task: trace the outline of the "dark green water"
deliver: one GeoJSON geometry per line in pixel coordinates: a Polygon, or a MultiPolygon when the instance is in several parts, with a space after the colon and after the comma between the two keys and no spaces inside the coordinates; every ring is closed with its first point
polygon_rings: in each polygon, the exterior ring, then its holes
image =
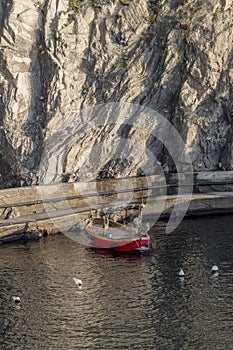
{"type": "Polygon", "coordinates": [[[62,235],[48,238],[38,243],[17,244],[0,247],[0,349],[28,350],[35,349],[51,350],[92,349],[169,349],[228,350],[233,349],[233,216],[186,220],[169,236],[164,233],[165,224],[159,223],[151,234],[152,242],[152,250],[149,256],[132,256],[97,253],[85,248],[62,235]],[[79,291],[74,286],[72,277],[80,277],[83,282],[83,291],[79,291]],[[22,302],[20,307],[16,307],[10,300],[13,295],[19,295],[22,302]],[[219,265],[219,277],[213,277],[210,272],[213,263],[219,265]],[[187,277],[182,282],[177,274],[181,266],[185,272],[187,277]]]}

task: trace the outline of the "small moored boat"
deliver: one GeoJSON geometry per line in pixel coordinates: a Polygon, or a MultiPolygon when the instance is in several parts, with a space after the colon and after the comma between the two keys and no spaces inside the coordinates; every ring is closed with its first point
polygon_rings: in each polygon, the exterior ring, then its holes
{"type": "Polygon", "coordinates": [[[132,223],[122,223],[115,221],[109,219],[109,213],[103,213],[102,217],[94,217],[91,215],[85,224],[80,227],[82,234],[88,238],[89,244],[92,248],[106,249],[120,252],[133,253],[141,253],[148,252],[150,248],[150,237],[148,233],[150,227],[144,227],[144,226],[140,217],[135,218],[132,223]]]}

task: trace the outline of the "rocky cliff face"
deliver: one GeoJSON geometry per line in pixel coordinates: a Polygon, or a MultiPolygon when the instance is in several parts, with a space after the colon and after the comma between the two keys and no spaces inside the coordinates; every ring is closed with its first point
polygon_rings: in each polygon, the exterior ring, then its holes
{"type": "MultiPolygon", "coordinates": [[[[150,171],[167,171],[173,167],[169,154],[162,141],[158,142],[147,133],[139,132],[146,124],[146,120],[139,128],[125,125],[122,116],[111,124],[111,117],[107,117],[107,125],[96,125],[91,131],[82,129],[88,118],[87,114],[80,115],[80,111],[96,105],[116,102],[140,105],[157,111],[174,125],[185,142],[185,153],[190,156],[195,170],[233,169],[233,142],[232,135],[233,104],[232,99],[233,77],[232,61],[233,57],[232,44],[233,40],[232,1],[184,0],[91,0],[42,0],[38,1],[24,0],[2,0],[0,4],[0,157],[0,172],[4,186],[15,184],[36,183],[36,177],[47,140],[49,145],[48,160],[53,158],[53,167],[44,166],[42,180],[52,171],[67,174],[67,180],[76,179],[87,162],[92,163],[93,147],[111,137],[110,155],[114,154],[114,142],[120,137],[146,145],[158,161],[151,165],[150,171]],[[78,137],[69,141],[75,119],[78,126],[76,130],[78,137]],[[116,124],[123,124],[121,129],[116,124]],[[61,155],[59,149],[65,150],[61,155]]],[[[147,160],[142,153],[137,161],[131,162],[128,157],[119,161],[119,148],[113,162],[109,157],[100,157],[100,167],[105,171],[97,173],[101,178],[112,174],[137,175],[147,160]]],[[[98,152],[107,153],[106,146],[100,145],[98,152]]],[[[128,147],[126,142],[122,147],[128,147]]]]}

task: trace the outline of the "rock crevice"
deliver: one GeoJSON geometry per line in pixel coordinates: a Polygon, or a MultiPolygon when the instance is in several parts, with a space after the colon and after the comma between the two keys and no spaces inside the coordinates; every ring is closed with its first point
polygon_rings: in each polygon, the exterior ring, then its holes
{"type": "MultiPolygon", "coordinates": [[[[3,0],[0,5],[0,145],[0,170],[2,182],[1,186],[21,185],[35,181],[48,140],[56,136],[55,149],[62,148],[63,140],[57,136],[59,130],[64,128],[69,132],[73,132],[67,124],[71,114],[75,113],[79,127],[79,137],[72,143],[68,145],[55,170],[65,174],[71,174],[70,179],[78,178],[80,170],[85,161],[90,163],[93,148],[97,144],[111,139],[111,143],[117,142],[117,127],[107,128],[103,126],[89,133],[82,133],[82,128],[88,120],[80,111],[96,105],[115,102],[132,103],[155,110],[172,123],[179,132],[185,143],[185,152],[191,157],[195,171],[231,170],[233,166],[232,119],[233,114],[232,95],[233,74],[232,65],[232,44],[233,40],[232,1],[213,2],[197,0],[183,1],[163,1],[129,0],[125,6],[122,1],[83,1],[79,13],[72,2],[65,0],[41,0],[36,2],[29,0],[3,0]]],[[[175,170],[168,150],[146,133],[142,137],[136,127],[130,131],[136,143],[145,143],[161,164],[161,171],[175,170]]],[[[124,164],[123,176],[136,175],[148,159],[141,156],[138,163],[123,160],[120,164],[124,164]]],[[[107,175],[113,170],[117,174],[117,163],[103,156],[101,169],[107,168],[107,175]]],[[[119,146],[114,154],[114,148],[109,148],[111,158],[117,158],[119,154],[119,146]]],[[[101,146],[99,152],[107,152],[106,144],[101,146]]]]}

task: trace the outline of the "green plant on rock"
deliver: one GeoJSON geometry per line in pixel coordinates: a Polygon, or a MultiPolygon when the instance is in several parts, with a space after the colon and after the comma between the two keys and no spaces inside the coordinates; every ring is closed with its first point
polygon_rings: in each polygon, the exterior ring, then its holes
{"type": "Polygon", "coordinates": [[[198,11],[198,7],[196,6],[194,6],[191,8],[192,12],[196,13],[198,11]]]}
{"type": "Polygon", "coordinates": [[[82,8],[83,4],[84,6],[85,0],[69,0],[69,8],[77,12],[79,12],[82,8]]]}
{"type": "Polygon", "coordinates": [[[121,4],[124,5],[129,5],[129,0],[120,0],[121,4]]]}
{"type": "MultiPolygon", "coordinates": [[[[84,4],[88,2],[88,0],[69,0],[69,8],[76,12],[80,12],[84,4]]],[[[93,0],[89,1],[90,5],[91,3],[93,7],[101,7],[101,0],[93,0]]],[[[122,0],[125,1],[127,0],[122,0]]]]}
{"type": "Polygon", "coordinates": [[[126,70],[129,70],[131,68],[132,64],[130,61],[131,60],[126,60],[125,62],[125,66],[126,70]]]}

